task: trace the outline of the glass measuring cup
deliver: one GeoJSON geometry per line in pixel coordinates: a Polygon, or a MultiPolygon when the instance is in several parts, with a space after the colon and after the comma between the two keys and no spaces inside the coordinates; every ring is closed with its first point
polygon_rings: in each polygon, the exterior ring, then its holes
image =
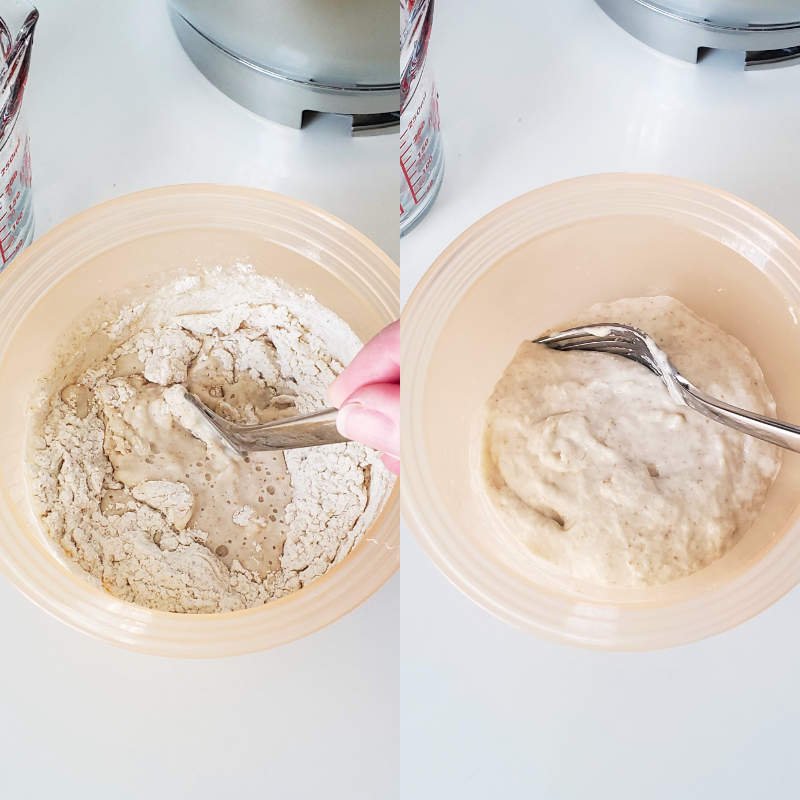
{"type": "Polygon", "coordinates": [[[31,169],[29,136],[20,110],[28,76],[34,29],[39,16],[37,10],[26,2],[0,2],[0,125],[0,271],[32,240],[34,230],[31,185],[31,169]]]}
{"type": "Polygon", "coordinates": [[[400,193],[400,231],[402,236],[421,220],[436,198],[443,178],[444,164],[439,114],[438,95],[427,60],[427,54],[434,13],[434,0],[400,0],[401,46],[400,66],[401,70],[400,193]]]}

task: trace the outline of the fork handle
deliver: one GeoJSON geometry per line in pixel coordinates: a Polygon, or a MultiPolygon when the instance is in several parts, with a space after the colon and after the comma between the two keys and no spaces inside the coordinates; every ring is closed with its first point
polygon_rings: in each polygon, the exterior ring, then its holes
{"type": "Polygon", "coordinates": [[[329,408],[321,411],[287,419],[281,419],[267,423],[242,426],[231,437],[243,452],[282,450],[339,443],[350,441],[338,432],[336,425],[337,409],[329,408]]]}
{"type": "Polygon", "coordinates": [[[744,433],[792,451],[800,453],[800,427],[785,422],[744,410],[707,395],[685,380],[679,378],[678,382],[682,389],[687,406],[718,422],[744,433]]]}

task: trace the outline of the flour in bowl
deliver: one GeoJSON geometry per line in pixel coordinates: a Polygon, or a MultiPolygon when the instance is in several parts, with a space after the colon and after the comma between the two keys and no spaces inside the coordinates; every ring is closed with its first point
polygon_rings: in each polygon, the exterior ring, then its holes
{"type": "MultiPolygon", "coordinates": [[[[483,445],[484,486],[504,525],[537,555],[576,578],[598,584],[628,586],[660,584],[693,573],[723,555],[756,519],[781,463],[779,448],[727,428],[673,401],[661,380],[641,365],[616,356],[589,352],[560,352],[527,341],[521,345],[489,399],[483,445]]],[[[652,336],[681,373],[707,393],[744,409],[775,416],[775,404],[757,361],[740,342],[669,297],[630,298],[596,306],[559,328],[606,322],[634,325],[652,336]]]]}
{"type": "Polygon", "coordinates": [[[211,613],[253,607],[293,592],[325,572],[349,553],[378,514],[393,481],[375,452],[355,443],[238,457],[225,448],[184,399],[183,384],[219,414],[238,422],[263,422],[325,408],[327,387],[362,346],[345,322],[312,298],[240,265],[181,277],[95,322],[78,334],[71,355],[57,365],[37,414],[30,448],[33,500],[46,530],[68,556],[115,596],[151,608],[177,612],[211,613]]]}

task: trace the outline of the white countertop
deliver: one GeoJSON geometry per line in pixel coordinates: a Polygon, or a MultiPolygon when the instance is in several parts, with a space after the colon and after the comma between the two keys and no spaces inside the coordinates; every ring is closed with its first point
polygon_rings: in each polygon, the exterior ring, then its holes
{"type": "Polygon", "coordinates": [[[361,230],[397,261],[399,248],[397,180],[394,162],[398,146],[397,135],[350,137],[348,119],[320,115],[302,133],[260,118],[230,100],[199,73],[182,50],[169,23],[166,0],[68,0],[44,0],[36,4],[42,14],[35,35],[31,74],[24,107],[30,126],[37,230],[40,234],[76,212],[114,196],[160,185],[191,182],[231,183],[268,189],[320,206],[361,230]]]}
{"type": "MultiPolygon", "coordinates": [[[[399,583],[397,577],[358,610],[313,636],[270,652],[227,660],[189,662],[142,656],[96,642],[63,626],[30,604],[6,581],[0,578],[0,621],[4,637],[0,664],[0,797],[15,800],[50,798],[89,799],[273,797],[290,800],[323,797],[352,800],[396,797],[398,776],[398,645],[399,583]]],[[[352,223],[397,259],[397,136],[350,139],[343,120],[320,119],[302,133],[257,118],[217,91],[194,69],[171,32],[163,0],[38,0],[40,14],[24,108],[31,132],[36,223],[39,234],[85,207],[124,193],[163,184],[202,181],[244,184],[270,189],[314,203],[352,223]]]]}
{"type": "MultiPolygon", "coordinates": [[[[800,593],[798,589],[755,619],[723,635],[682,648],[646,654],[603,654],[547,643],[495,620],[452,587],[404,531],[401,623],[403,654],[401,679],[404,797],[508,798],[656,800],[702,798],[798,797],[800,786],[794,746],[800,721],[800,636],[800,593]]],[[[741,195],[800,234],[800,67],[743,73],[731,55],[716,53],[699,66],[684,64],[647,48],[616,27],[590,0],[563,0],[555,4],[512,0],[499,4],[440,0],[433,36],[433,58],[439,90],[446,162],[445,183],[431,213],[402,241],[401,252],[404,298],[441,250],[472,223],[508,199],[545,184],[580,174],[613,171],[659,172],[697,179],[741,195]]]]}

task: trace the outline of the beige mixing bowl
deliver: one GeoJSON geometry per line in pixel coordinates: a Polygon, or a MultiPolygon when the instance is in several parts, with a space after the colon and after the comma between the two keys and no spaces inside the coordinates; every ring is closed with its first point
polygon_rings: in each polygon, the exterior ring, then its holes
{"type": "Polygon", "coordinates": [[[720,632],[761,611],[800,581],[800,456],[786,452],[779,476],[756,523],[722,559],[688,578],[648,590],[603,589],[573,581],[548,568],[500,530],[478,482],[478,449],[485,402],[520,342],[570,318],[593,303],[633,296],[671,294],[745,343],[760,361],[783,418],[800,423],[800,241],[765,214],[737,198],[695,183],[657,176],[621,174],[579,178],[540,189],[510,202],[472,226],[436,260],[409,300],[403,316],[403,510],[413,533],[447,577],[481,606],[510,623],[562,641],[606,649],[646,649],[678,644],[720,632]]]}
{"type": "Polygon", "coordinates": [[[343,562],[298,592],[256,609],[215,615],[183,615],[149,610],[117,599],[90,584],[44,535],[31,509],[25,479],[24,455],[29,406],[37,380],[52,368],[52,357],[66,333],[98,300],[129,288],[137,289],[162,273],[188,267],[251,262],[262,275],[280,277],[295,287],[307,290],[346,321],[364,341],[398,316],[399,273],[395,264],[372,243],[341,221],[305,204],[259,190],[208,185],[164,187],[127,196],[88,210],[51,231],[21,255],[0,278],[0,436],[3,457],[0,463],[0,570],[40,607],[76,628],[119,645],[160,655],[197,657],[227,655],[263,649],[303,636],[334,621],[373,594],[398,568],[399,506],[397,485],[364,539],[343,562]]]}

